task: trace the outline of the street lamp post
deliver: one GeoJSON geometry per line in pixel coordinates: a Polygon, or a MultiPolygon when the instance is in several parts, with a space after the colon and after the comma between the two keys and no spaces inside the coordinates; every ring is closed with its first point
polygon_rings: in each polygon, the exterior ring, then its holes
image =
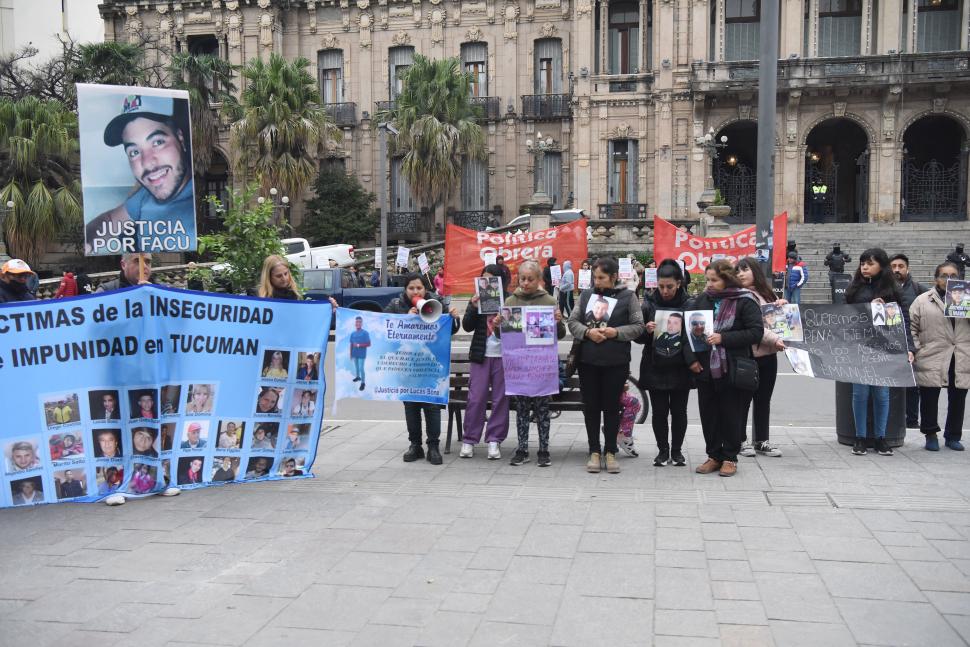
{"type": "MultiPolygon", "coordinates": [[[[278,228],[282,223],[285,210],[289,208],[290,198],[285,195],[280,196],[279,190],[275,187],[271,187],[269,191],[273,206],[273,222],[278,228]]],[[[266,200],[265,196],[260,196],[256,199],[258,204],[264,204],[266,200]]]]}
{"type": "Polygon", "coordinates": [[[537,132],[535,141],[527,139],[526,144],[527,150],[535,156],[536,189],[529,202],[530,212],[530,230],[535,231],[549,228],[552,206],[552,200],[545,190],[544,163],[544,157],[554,146],[554,141],[552,137],[543,138],[541,132],[537,132]]]}

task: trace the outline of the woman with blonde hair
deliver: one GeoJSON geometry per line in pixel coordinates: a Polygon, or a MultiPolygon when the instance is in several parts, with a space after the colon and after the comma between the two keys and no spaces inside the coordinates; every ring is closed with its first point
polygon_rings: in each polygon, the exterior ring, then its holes
{"type": "Polygon", "coordinates": [[[263,263],[258,291],[258,296],[262,298],[272,298],[290,300],[302,300],[303,297],[299,287],[294,280],[290,271],[290,265],[286,259],[278,255],[272,255],[267,257],[263,263]]]}

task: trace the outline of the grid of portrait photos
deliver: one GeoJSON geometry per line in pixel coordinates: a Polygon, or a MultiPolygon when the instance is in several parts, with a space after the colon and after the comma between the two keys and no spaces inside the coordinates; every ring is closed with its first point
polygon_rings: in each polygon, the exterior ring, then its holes
{"type": "Polygon", "coordinates": [[[169,486],[191,488],[216,483],[272,478],[292,478],[309,474],[323,407],[321,352],[309,349],[271,348],[263,351],[251,394],[222,394],[219,380],[178,381],[161,385],[95,387],[40,395],[40,403],[44,428],[3,440],[4,484],[14,506],[74,500],[92,500],[115,493],[138,496],[156,493],[169,486]],[[221,398],[241,405],[229,415],[216,415],[233,407],[219,406],[221,398]]]}

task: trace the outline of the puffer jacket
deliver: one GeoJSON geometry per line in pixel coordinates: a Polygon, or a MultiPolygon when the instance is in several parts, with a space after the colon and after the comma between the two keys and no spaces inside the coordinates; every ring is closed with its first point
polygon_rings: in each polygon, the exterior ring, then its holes
{"type": "MultiPolygon", "coordinates": [[[[688,368],[696,359],[687,339],[689,333],[685,323],[682,328],[680,353],[670,357],[654,354],[654,334],[646,331],[635,342],[644,345],[640,364],[639,383],[644,389],[661,391],[691,389],[693,384],[692,374],[688,368]]],[[[655,316],[658,311],[682,312],[693,309],[693,302],[688,296],[685,290],[681,289],[671,301],[663,301],[658,290],[644,299],[642,307],[643,321],[647,324],[655,320],[655,316]]]]}
{"type": "Polygon", "coordinates": [[[910,308],[910,328],[915,348],[915,361],[913,366],[918,386],[936,388],[948,386],[948,375],[951,359],[955,356],[956,388],[966,389],[970,388],[970,320],[944,317],[944,302],[935,288],[918,296],[910,308]]]}
{"type": "Polygon", "coordinates": [[[476,304],[470,302],[467,307],[462,319],[462,328],[467,332],[473,332],[469,350],[469,361],[478,364],[483,363],[485,356],[488,333],[488,319],[495,315],[484,315],[480,314],[476,304]]]}
{"type": "MultiPolygon", "coordinates": [[[[384,313],[401,314],[408,314],[412,306],[406,294],[403,290],[401,295],[393,299],[384,309],[384,313]]],[[[435,292],[427,291],[424,299],[441,301],[441,299],[435,292]]],[[[453,318],[452,323],[452,335],[458,332],[460,325],[458,318],[453,318]]],[[[448,313],[443,311],[443,315],[448,313]]]]}

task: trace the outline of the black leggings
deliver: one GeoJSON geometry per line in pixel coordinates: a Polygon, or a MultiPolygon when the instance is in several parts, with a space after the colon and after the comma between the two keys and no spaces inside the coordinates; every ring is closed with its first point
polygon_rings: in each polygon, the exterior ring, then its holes
{"type": "MultiPolygon", "coordinates": [[[[776,353],[765,356],[755,358],[759,373],[759,385],[753,396],[754,413],[752,424],[752,437],[756,443],[769,441],[770,411],[771,398],[776,381],[778,364],[776,353]]],[[[750,400],[744,409],[744,419],[746,427],[750,406],[750,400]]]]}
{"type": "Polygon", "coordinates": [[[602,453],[600,441],[600,422],[602,413],[604,444],[605,452],[615,454],[617,450],[617,435],[619,430],[620,408],[620,398],[629,371],[627,365],[609,366],[598,366],[579,362],[578,368],[583,404],[583,410],[590,453],[602,453]]]}
{"type": "Polygon", "coordinates": [[[649,393],[650,401],[653,409],[651,421],[658,449],[680,451],[685,437],[688,423],[687,408],[690,390],[686,389],[667,390],[651,389],[649,393]],[[672,436],[668,444],[668,432],[672,436]],[[671,420],[668,427],[668,416],[671,420]]]}

